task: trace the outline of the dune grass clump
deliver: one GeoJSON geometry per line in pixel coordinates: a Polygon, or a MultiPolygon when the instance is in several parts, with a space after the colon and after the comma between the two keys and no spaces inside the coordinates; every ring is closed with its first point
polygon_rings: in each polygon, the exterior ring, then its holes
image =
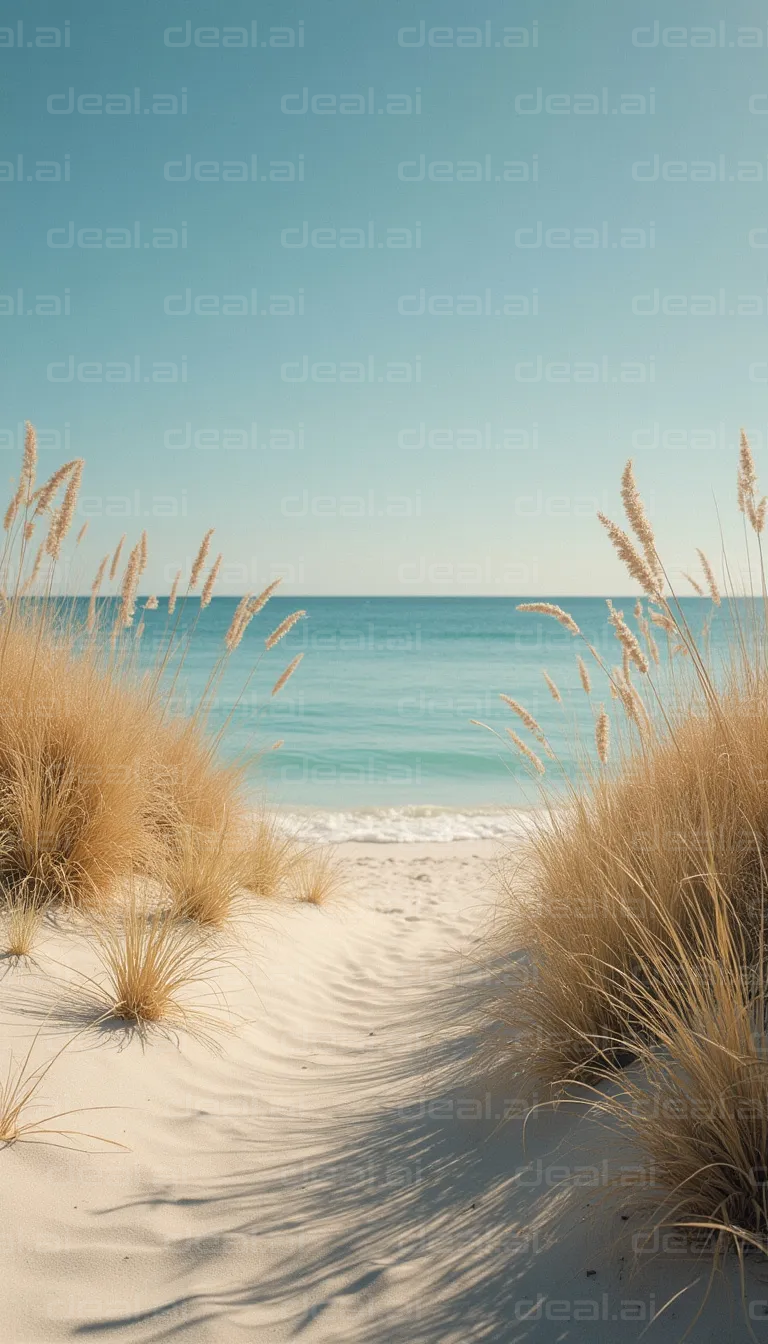
{"type": "Polygon", "coordinates": [[[229,835],[225,827],[218,835],[190,829],[181,837],[164,879],[170,893],[175,915],[212,928],[222,927],[230,918],[248,883],[251,865],[249,855],[229,835]]]}
{"type": "Polygon", "coordinates": [[[121,913],[112,913],[97,929],[96,947],[104,976],[103,984],[91,982],[104,1007],[104,1015],[118,1018],[141,1027],[161,1023],[173,1026],[184,1026],[195,1020],[195,1006],[189,1001],[189,991],[208,985],[217,962],[193,925],[179,921],[175,909],[161,909],[133,893],[121,913]]]}
{"type": "Polygon", "coordinates": [[[243,849],[245,868],[244,886],[257,895],[271,898],[286,892],[292,876],[303,859],[305,849],[296,838],[280,827],[275,818],[263,810],[258,816],[255,827],[243,849]]]}
{"type": "MultiPolygon", "coordinates": [[[[74,522],[84,463],[79,459],[66,463],[38,485],[35,432],[28,424],[21,473],[3,520],[0,578],[0,886],[11,898],[15,892],[35,893],[33,902],[97,909],[109,904],[129,874],[172,874],[177,906],[202,923],[220,924],[233,897],[236,880],[248,884],[248,865],[243,849],[250,819],[242,764],[223,764],[218,751],[229,721],[215,734],[208,732],[209,715],[226,666],[241,645],[244,633],[278,587],[276,580],[260,594],[246,594],[238,606],[205,689],[192,715],[183,719],[173,711],[173,700],[201,611],[210,603],[223,559],[210,560],[212,528],[205,534],[185,583],[179,570],[167,602],[165,630],[152,666],[139,659],[147,612],[159,610],[160,598],[138,596],[149,555],[145,531],[131,544],[124,535],[97,568],[86,613],[74,599],[58,596],[58,568],[74,522]]],[[[264,657],[306,613],[296,611],[265,636],[262,654],[243,680],[248,685],[264,657]]],[[[274,684],[276,694],[299,665],[296,657],[274,684]]],[[[277,854],[267,861],[255,854],[250,867],[278,868],[277,854]]]]}
{"type": "MultiPolygon", "coordinates": [[[[702,580],[692,584],[711,604],[702,635],[695,634],[656,548],[656,542],[629,463],[621,480],[628,531],[600,516],[612,545],[642,592],[629,617],[608,602],[607,619],[618,646],[616,664],[587,642],[573,617],[552,603],[522,603],[523,609],[554,618],[577,640],[579,681],[594,710],[594,744],[576,784],[567,782],[567,797],[550,795],[534,832],[525,876],[511,861],[502,870],[510,941],[527,949],[528,976],[494,1005],[506,1026],[505,1062],[523,1090],[581,1097],[609,1113],[629,1131],[655,1173],[654,1226],[672,1226],[715,1248],[768,1250],[768,1024],[766,1013],[766,897],[768,893],[768,595],[761,547],[768,503],[758,498],[756,473],[746,436],[742,436],[737,495],[757,594],[737,595],[726,567],[723,585],[703,552],[699,552],[702,580]],[[729,625],[730,657],[716,665],[709,652],[709,622],[721,605],[729,625]]],[[[538,769],[553,752],[543,730],[511,697],[502,697],[534,739],[538,769]]],[[[534,747],[507,730],[527,760],[534,747]]]]}
{"type": "Polygon", "coordinates": [[[2,949],[8,957],[18,961],[29,957],[38,939],[42,925],[47,902],[41,898],[33,883],[22,881],[7,899],[2,912],[2,949]]]}
{"type": "Polygon", "coordinates": [[[652,933],[641,917],[633,921],[628,934],[635,955],[632,971],[615,980],[623,1024],[615,1041],[607,1040],[603,1058],[594,1060],[597,1083],[583,1087],[589,1102],[628,1131],[649,1178],[642,1202],[647,1220],[637,1246],[658,1244],[658,1232],[684,1233],[697,1248],[713,1251],[718,1258],[726,1251],[768,1253],[768,1036],[764,948],[757,957],[719,881],[711,873],[706,898],[690,901],[690,921],[683,937],[676,919],[659,907],[657,928],[652,933]],[[633,1067],[617,1075],[613,1045],[631,1052],[633,1067]]]}
{"type": "Polygon", "coordinates": [[[308,852],[299,857],[290,876],[290,888],[296,901],[320,907],[341,892],[344,882],[343,870],[332,850],[326,848],[312,852],[308,852]]]}

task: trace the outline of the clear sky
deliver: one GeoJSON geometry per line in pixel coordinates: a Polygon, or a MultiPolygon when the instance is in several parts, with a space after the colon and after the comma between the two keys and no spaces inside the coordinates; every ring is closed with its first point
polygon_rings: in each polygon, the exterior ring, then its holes
{"type": "Polygon", "coordinates": [[[618,473],[630,453],[671,564],[688,566],[696,543],[717,549],[714,498],[730,519],[738,424],[748,426],[760,468],[768,445],[768,19],[757,3],[622,3],[478,4],[408,0],[373,6],[342,0],[316,5],[142,1],[124,6],[29,0],[0,16],[2,249],[0,463],[11,478],[19,423],[30,417],[40,428],[44,467],[76,454],[86,457],[84,574],[122,531],[150,530],[149,586],[162,591],[211,524],[228,561],[221,591],[240,592],[285,572],[287,590],[299,593],[599,593],[623,587],[594,512],[617,512],[618,473]]]}

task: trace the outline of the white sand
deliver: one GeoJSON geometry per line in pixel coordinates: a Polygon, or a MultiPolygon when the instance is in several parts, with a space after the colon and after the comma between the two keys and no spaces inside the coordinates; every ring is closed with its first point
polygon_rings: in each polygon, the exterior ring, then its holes
{"type": "MultiPolygon", "coordinates": [[[[505,1100],[470,1082],[478,1035],[471,1010],[484,981],[479,934],[490,911],[486,868],[491,842],[470,841],[444,845],[349,845],[350,896],[326,910],[261,906],[243,929],[242,949],[221,974],[234,1030],[214,1033],[217,1049],[184,1032],[141,1040],[113,1026],[88,1027],[68,967],[94,972],[93,950],[76,936],[49,930],[41,941],[36,968],[6,968],[0,987],[4,1063],[42,1027],[34,1058],[48,1059],[77,1026],[84,1029],[53,1066],[42,1085],[43,1114],[72,1107],[111,1106],[60,1121],[127,1144],[125,1153],[82,1140],[80,1151],[30,1142],[0,1150],[2,1209],[1,1344],[36,1344],[40,1341],[304,1341],[308,1344],[463,1344],[467,1341],[635,1341],[670,1295],[698,1280],[647,1332],[650,1341],[678,1341],[700,1302],[709,1271],[671,1243],[632,1268],[632,1224],[605,1202],[606,1177],[631,1162],[593,1122],[543,1110],[527,1125],[525,1149],[520,1120],[499,1123],[505,1100]],[[575,1203],[563,1184],[576,1170],[581,1187],[575,1203]],[[558,1236],[552,1215],[566,1207],[558,1236]]],[[[690,1338],[698,1342],[749,1339],[735,1275],[729,1273],[717,1286],[690,1338]]],[[[754,1338],[768,1340],[768,1272],[746,1281],[754,1338]]]]}

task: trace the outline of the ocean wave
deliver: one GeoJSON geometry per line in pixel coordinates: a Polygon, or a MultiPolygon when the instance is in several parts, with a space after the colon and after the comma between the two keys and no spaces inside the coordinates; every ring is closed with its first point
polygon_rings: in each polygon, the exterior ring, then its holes
{"type": "Polygon", "coordinates": [[[279,815],[287,829],[314,843],[364,842],[369,843],[408,843],[431,842],[444,843],[461,840],[523,838],[534,820],[534,810],[503,808],[454,809],[421,805],[372,809],[286,811],[279,815]]]}

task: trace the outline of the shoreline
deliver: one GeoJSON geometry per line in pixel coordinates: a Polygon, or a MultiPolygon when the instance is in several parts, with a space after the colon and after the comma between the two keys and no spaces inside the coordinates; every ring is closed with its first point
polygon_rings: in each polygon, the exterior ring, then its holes
{"type": "Polygon", "coordinates": [[[507,805],[470,807],[418,804],[412,805],[336,809],[283,806],[274,809],[278,821],[287,829],[307,840],[319,844],[354,844],[383,845],[454,844],[462,842],[514,842],[524,838],[541,808],[534,806],[507,805]]]}

